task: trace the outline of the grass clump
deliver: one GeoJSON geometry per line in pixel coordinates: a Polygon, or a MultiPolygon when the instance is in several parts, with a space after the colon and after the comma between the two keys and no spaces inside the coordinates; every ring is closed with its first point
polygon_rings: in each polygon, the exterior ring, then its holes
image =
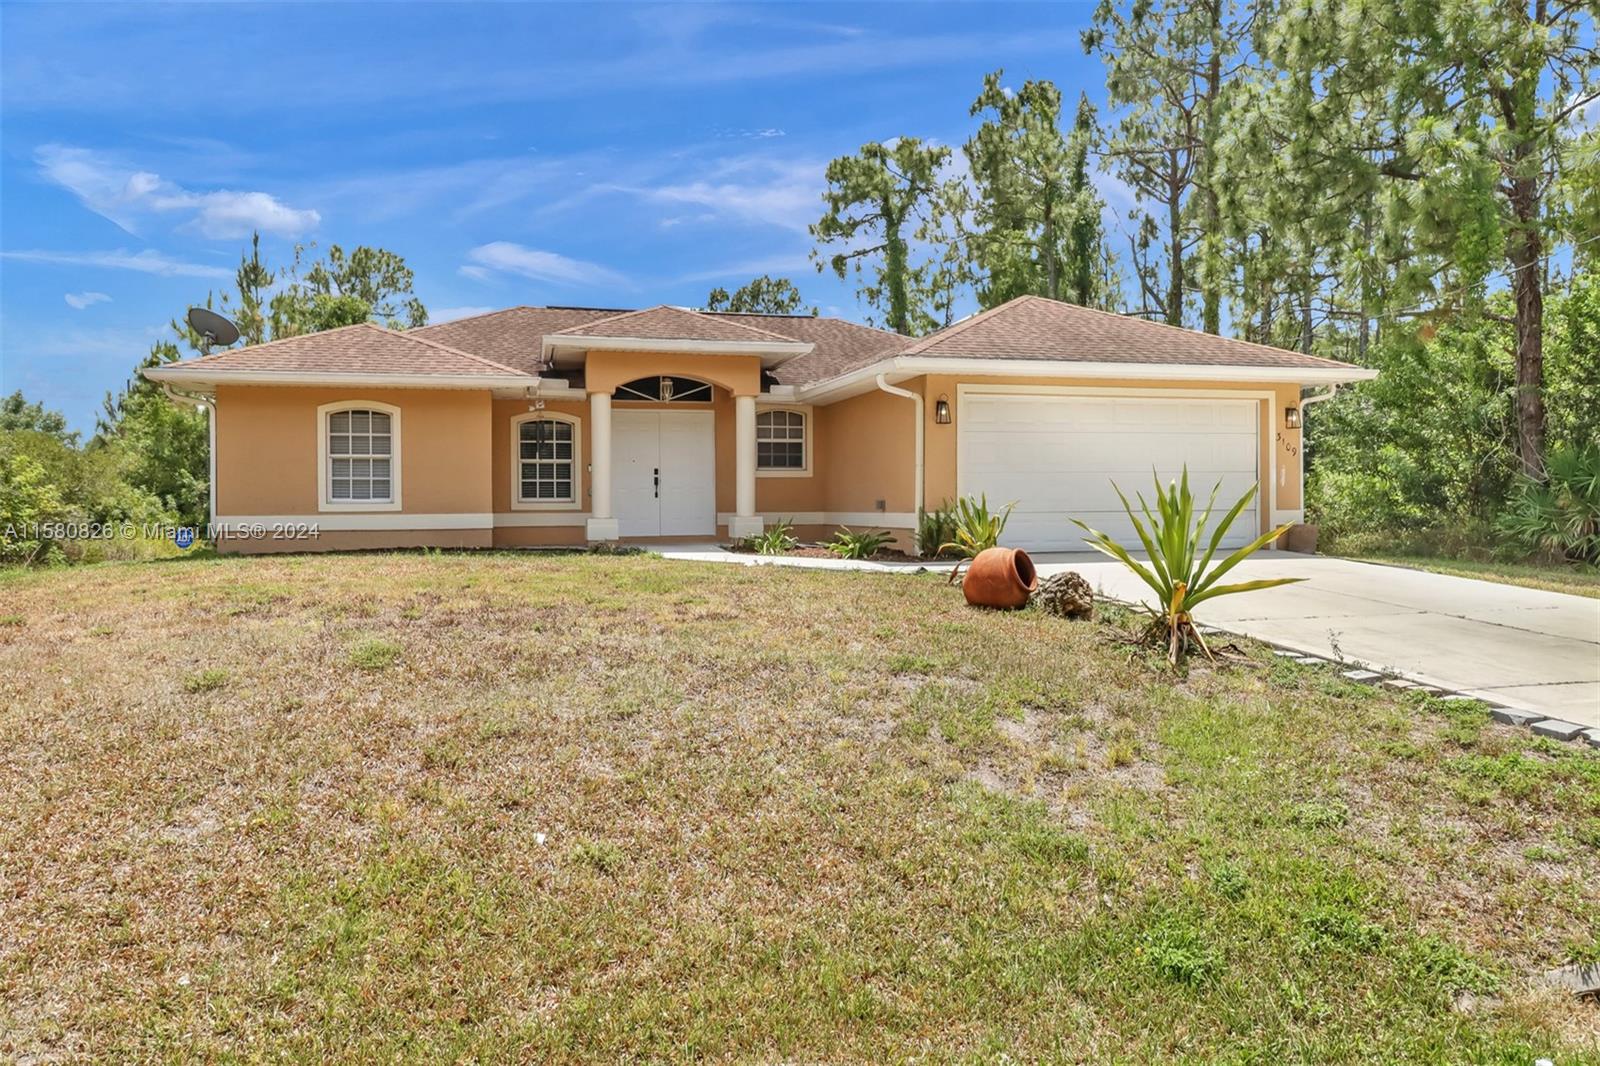
{"type": "Polygon", "coordinates": [[[217,690],[226,685],[230,678],[229,672],[225,669],[218,667],[210,667],[189,675],[183,681],[184,690],[189,693],[196,694],[217,690]]]}
{"type": "Polygon", "coordinates": [[[402,647],[395,642],[375,638],[362,641],[351,648],[349,654],[349,661],[355,668],[371,671],[382,670],[394,664],[402,654],[402,647]]]}

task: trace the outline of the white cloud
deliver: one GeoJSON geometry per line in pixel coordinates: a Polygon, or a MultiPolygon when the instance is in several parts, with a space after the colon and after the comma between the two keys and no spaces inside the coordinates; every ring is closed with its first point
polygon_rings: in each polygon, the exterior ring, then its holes
{"type": "Polygon", "coordinates": [[[815,161],[777,161],[747,156],[714,163],[708,178],[683,183],[670,183],[638,190],[649,199],[664,203],[693,205],[707,209],[700,219],[731,218],[803,232],[822,215],[821,191],[824,187],[825,164],[815,161]]]}
{"type": "Polygon", "coordinates": [[[429,324],[438,324],[489,313],[500,309],[492,306],[459,306],[453,307],[433,308],[429,313],[429,324]]]}
{"type": "Polygon", "coordinates": [[[110,302],[111,297],[105,293],[90,291],[78,293],[64,293],[65,302],[74,309],[83,310],[97,303],[110,302]]]}
{"type": "Polygon", "coordinates": [[[462,267],[460,272],[481,280],[490,272],[510,273],[541,281],[577,284],[626,284],[626,279],[618,273],[600,265],[567,257],[557,253],[528,248],[512,242],[497,241],[475,247],[468,252],[469,264],[462,267]]]}
{"type": "Polygon", "coordinates": [[[224,279],[233,279],[234,271],[225,268],[174,260],[154,250],[132,253],[125,250],[80,252],[30,251],[0,251],[0,258],[56,265],[128,270],[168,277],[190,277],[224,279]]]}
{"type": "Polygon", "coordinates": [[[147,217],[165,215],[188,216],[185,225],[212,239],[232,239],[249,235],[252,230],[293,238],[315,228],[322,218],[316,210],[291,208],[266,192],[222,190],[203,192],[190,191],[151,172],[130,168],[97,151],[49,143],[36,150],[35,159],[44,178],[70,191],[88,208],[132,234],[147,217]]]}

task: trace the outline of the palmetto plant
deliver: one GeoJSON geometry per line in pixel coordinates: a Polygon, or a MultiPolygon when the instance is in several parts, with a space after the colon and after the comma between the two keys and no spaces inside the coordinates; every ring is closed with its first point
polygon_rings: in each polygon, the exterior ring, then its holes
{"type": "Polygon", "coordinates": [[[1212,565],[1212,561],[1231,524],[1256,494],[1257,486],[1252,486],[1206,536],[1221,482],[1214,487],[1204,511],[1197,516],[1185,466],[1181,479],[1163,489],[1158,478],[1154,478],[1156,507],[1154,512],[1141,494],[1137,496],[1143,516],[1137,514],[1120,488],[1112,483],[1149,557],[1148,566],[1133,558],[1128,549],[1075,517],[1072,521],[1088,533],[1087,544],[1127,566],[1156,593],[1158,606],[1148,608],[1153,616],[1145,639],[1165,645],[1169,661],[1176,665],[1192,644],[1200,647],[1210,659],[1212,654],[1193,623],[1192,612],[1199,604],[1219,596],[1284,585],[1303,578],[1269,578],[1223,585],[1217,582],[1237,564],[1288,530],[1287,524],[1271,530],[1212,565]]]}
{"type": "Polygon", "coordinates": [[[976,498],[969,496],[958,499],[953,510],[955,529],[953,539],[938,546],[937,555],[950,551],[962,557],[949,575],[948,582],[953,584],[963,565],[977,556],[981,551],[997,546],[1015,502],[1007,504],[997,511],[990,511],[985,494],[976,498]]]}
{"type": "Polygon", "coordinates": [[[1600,565],[1600,445],[1553,449],[1546,461],[1546,480],[1542,483],[1526,477],[1520,478],[1499,521],[1499,528],[1525,550],[1545,553],[1574,563],[1600,565]]]}

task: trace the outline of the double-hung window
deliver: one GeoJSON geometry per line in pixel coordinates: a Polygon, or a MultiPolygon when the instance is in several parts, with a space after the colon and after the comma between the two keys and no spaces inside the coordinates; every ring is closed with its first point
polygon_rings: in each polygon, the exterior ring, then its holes
{"type": "Polygon", "coordinates": [[[352,405],[323,411],[322,503],[337,509],[392,508],[399,504],[398,470],[399,414],[395,409],[352,405]]]}
{"type": "Polygon", "coordinates": [[[576,504],[578,500],[577,444],[574,421],[549,417],[531,417],[518,422],[515,427],[515,461],[516,498],[518,503],[527,505],[576,504]]]}
{"type": "Polygon", "coordinates": [[[802,472],[806,470],[806,414],[799,411],[778,409],[758,412],[756,422],[757,470],[769,472],[802,472]]]}

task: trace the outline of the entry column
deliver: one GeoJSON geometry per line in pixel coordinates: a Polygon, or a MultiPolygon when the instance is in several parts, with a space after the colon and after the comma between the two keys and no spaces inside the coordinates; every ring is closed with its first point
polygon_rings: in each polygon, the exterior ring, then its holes
{"type": "Polygon", "coordinates": [[[755,510],[757,457],[756,450],[756,398],[750,395],[738,395],[734,397],[735,411],[735,438],[736,474],[735,513],[729,520],[729,536],[736,539],[760,534],[765,523],[755,510]]]}
{"type": "Polygon", "coordinates": [[[608,392],[590,392],[590,490],[591,494],[590,515],[586,525],[586,536],[589,541],[613,541],[619,538],[619,527],[613,511],[612,490],[612,395],[608,392]]]}

